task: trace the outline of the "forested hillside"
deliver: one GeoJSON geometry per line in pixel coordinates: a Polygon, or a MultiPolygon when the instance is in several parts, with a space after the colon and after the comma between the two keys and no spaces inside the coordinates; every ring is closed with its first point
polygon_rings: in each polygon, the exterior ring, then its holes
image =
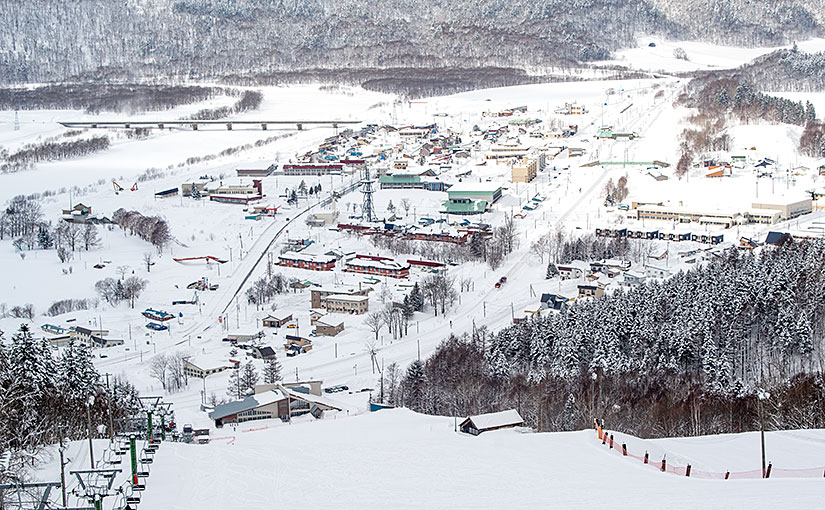
{"type": "Polygon", "coordinates": [[[428,361],[414,363],[397,389],[391,380],[384,384],[395,392],[387,396],[412,408],[436,414],[470,414],[515,406],[531,424],[549,430],[584,428],[591,417],[605,417],[612,428],[647,436],[731,432],[753,429],[756,417],[755,390],[766,387],[773,395],[768,404],[771,423],[781,427],[820,427],[825,425],[825,389],[822,378],[825,331],[825,253],[821,244],[794,243],[756,255],[731,252],[704,267],[678,274],[662,283],[650,283],[626,292],[619,291],[600,300],[579,302],[561,313],[508,327],[490,338],[481,331],[466,340],[450,339],[428,361]]]}
{"type": "Polygon", "coordinates": [[[140,2],[119,2],[31,0],[0,9],[0,81],[9,83],[74,79],[195,78],[327,68],[403,67],[407,68],[500,66],[504,67],[547,66],[606,58],[615,49],[636,45],[634,37],[641,34],[700,39],[733,44],[775,44],[813,35],[821,31],[816,11],[822,1],[783,0],[769,4],[739,0],[723,4],[694,0],[686,2],[633,0],[501,0],[420,2],[415,0],[367,3],[354,0],[147,0],[140,2]]]}

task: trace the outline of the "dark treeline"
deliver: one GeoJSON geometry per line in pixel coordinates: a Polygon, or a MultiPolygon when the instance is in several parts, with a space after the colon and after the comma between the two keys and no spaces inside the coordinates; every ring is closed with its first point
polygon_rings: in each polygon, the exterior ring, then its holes
{"type": "Polygon", "coordinates": [[[802,125],[816,117],[813,105],[761,93],[756,86],[741,77],[731,76],[719,78],[712,74],[706,77],[696,78],[689,83],[686,92],[679,97],[679,103],[690,108],[697,108],[701,114],[716,116],[727,112],[744,123],[760,120],[775,123],[784,123],[796,125],[802,125]]]}
{"type": "Polygon", "coordinates": [[[806,125],[803,133],[800,138],[799,147],[801,152],[809,157],[820,158],[825,157],[825,124],[816,120],[811,120],[806,125]]]}
{"type": "Polygon", "coordinates": [[[795,45],[793,49],[781,49],[759,57],[736,70],[737,74],[745,76],[752,83],[764,90],[813,92],[825,89],[825,52],[808,53],[798,50],[795,45]]]}
{"type": "Polygon", "coordinates": [[[183,104],[188,104],[206,100],[219,95],[225,95],[234,91],[217,87],[134,84],[112,84],[93,82],[92,83],[58,84],[32,88],[0,88],[0,109],[11,110],[66,109],[83,110],[89,113],[112,112],[120,112],[131,113],[145,111],[160,111],[170,109],[183,104]]]}
{"type": "Polygon", "coordinates": [[[231,106],[227,106],[210,109],[206,109],[200,110],[188,118],[192,120],[217,120],[235,114],[258,109],[263,99],[263,94],[258,91],[244,91],[240,99],[231,106]]]}
{"type": "Polygon", "coordinates": [[[7,172],[27,168],[37,162],[59,160],[79,157],[108,149],[110,141],[107,135],[93,137],[63,142],[46,142],[35,145],[27,145],[15,153],[2,155],[5,161],[0,167],[0,171],[7,172]]]}
{"type": "Polygon", "coordinates": [[[570,76],[530,76],[523,69],[495,67],[463,68],[421,67],[398,68],[387,68],[333,69],[324,68],[308,69],[297,71],[284,71],[240,76],[234,75],[223,78],[222,83],[250,86],[309,83],[346,84],[365,88],[373,91],[398,94],[411,98],[448,94],[483,88],[538,83],[576,80],[570,76]]]}
{"type": "Polygon", "coordinates": [[[0,342],[0,441],[0,452],[25,452],[29,455],[12,456],[13,460],[26,459],[31,464],[36,457],[30,457],[42,446],[56,443],[60,438],[79,439],[86,437],[88,430],[86,406],[90,408],[92,434],[97,435],[98,425],[104,425],[108,431],[110,411],[113,422],[134,413],[139,407],[137,392],[131,384],[116,377],[109,380],[108,388],[93,365],[90,351],[83,343],[72,341],[55,357],[53,350],[45,339],[35,339],[26,326],[22,325],[9,341],[0,342]]]}
{"type": "Polygon", "coordinates": [[[601,300],[577,302],[566,311],[509,327],[492,336],[476,329],[470,337],[448,339],[426,363],[414,363],[386,396],[419,411],[438,414],[470,414],[516,407],[530,424],[548,431],[588,427],[595,416],[607,419],[608,427],[646,437],[734,432],[755,428],[757,387],[767,389],[772,396],[765,402],[771,428],[811,428],[825,426],[825,385],[823,381],[823,340],[825,336],[825,248],[821,243],[790,243],[775,250],[766,250],[757,256],[732,250],[706,266],[680,273],[663,282],[647,284],[626,292],[619,290],[601,300]]]}
{"type": "Polygon", "coordinates": [[[164,219],[156,216],[149,217],[143,215],[137,211],[127,211],[122,208],[114,212],[112,221],[126,231],[152,244],[161,252],[166,245],[172,240],[171,232],[167,223],[164,219]]]}

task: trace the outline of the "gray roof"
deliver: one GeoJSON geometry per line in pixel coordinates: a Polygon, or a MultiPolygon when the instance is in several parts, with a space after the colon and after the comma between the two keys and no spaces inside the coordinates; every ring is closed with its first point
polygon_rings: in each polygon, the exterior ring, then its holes
{"type": "Polygon", "coordinates": [[[272,347],[268,346],[263,346],[265,347],[260,347],[258,350],[261,356],[264,358],[275,356],[276,354],[275,350],[272,347]]]}
{"type": "Polygon", "coordinates": [[[217,420],[235,414],[253,409],[287,398],[280,390],[273,390],[250,396],[242,400],[219,405],[209,415],[210,419],[217,420]]]}

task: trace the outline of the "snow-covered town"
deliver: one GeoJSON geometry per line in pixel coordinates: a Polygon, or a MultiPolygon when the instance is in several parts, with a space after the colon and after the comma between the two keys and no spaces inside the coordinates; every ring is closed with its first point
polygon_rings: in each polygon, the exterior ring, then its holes
{"type": "MultiPolygon", "coordinates": [[[[454,508],[639,506],[743,508],[815,507],[822,499],[825,470],[822,268],[825,227],[825,151],[805,148],[812,135],[825,148],[825,92],[749,91],[752,110],[719,115],[702,101],[719,83],[702,83],[698,73],[737,68],[785,47],[728,48],[706,43],[640,37],[638,45],[557,80],[419,97],[330,84],[251,85],[185,84],[223,90],[160,108],[0,107],[0,263],[3,270],[0,317],[1,508],[293,508],[449,507],[454,508]],[[634,72],[617,78],[609,74],[618,67],[634,72]],[[765,103],[771,115],[752,113],[765,103]]],[[[822,54],[825,39],[794,42],[793,50],[822,54]]]]}

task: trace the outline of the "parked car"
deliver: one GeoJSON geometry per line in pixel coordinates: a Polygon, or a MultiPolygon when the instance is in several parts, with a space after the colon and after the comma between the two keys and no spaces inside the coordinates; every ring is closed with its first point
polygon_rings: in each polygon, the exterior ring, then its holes
{"type": "Polygon", "coordinates": [[[145,327],[156,331],[163,331],[168,329],[168,326],[165,325],[152,322],[148,322],[145,327]]]}

